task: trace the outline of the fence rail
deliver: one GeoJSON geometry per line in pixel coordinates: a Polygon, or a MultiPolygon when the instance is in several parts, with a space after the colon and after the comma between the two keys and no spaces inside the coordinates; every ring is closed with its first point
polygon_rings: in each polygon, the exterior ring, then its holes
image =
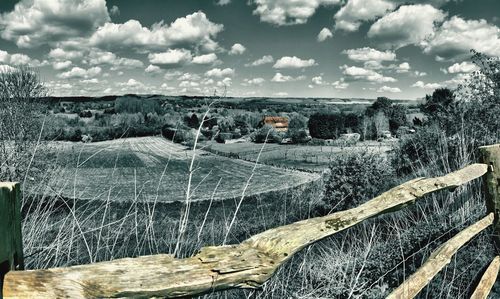
{"type": "MultiPolygon", "coordinates": [[[[490,225],[498,226],[500,203],[498,192],[499,177],[496,170],[500,168],[500,145],[480,148],[484,163],[473,164],[459,170],[440,177],[414,179],[389,190],[369,201],[352,209],[338,212],[325,216],[300,221],[265,231],[235,245],[203,247],[198,254],[188,258],[179,259],[167,254],[163,254],[122,259],[85,265],[38,270],[14,271],[7,272],[4,279],[3,294],[5,298],[53,298],[68,297],[72,298],[131,297],[143,298],[152,297],[163,297],[172,298],[198,295],[215,291],[234,288],[258,288],[270,278],[278,268],[304,247],[380,214],[392,212],[410,205],[427,194],[446,189],[454,189],[472,180],[486,175],[484,181],[488,211],[487,216],[470,226],[436,249],[425,263],[400,286],[391,293],[388,298],[413,298],[424,288],[439,271],[449,263],[452,256],[468,241],[490,225]]],[[[497,258],[484,275],[475,293],[478,298],[485,298],[495,280],[499,262],[497,258]]],[[[11,200],[13,196],[0,197],[0,201],[11,200]]],[[[7,187],[2,187],[2,194],[6,194],[7,187]]]]}

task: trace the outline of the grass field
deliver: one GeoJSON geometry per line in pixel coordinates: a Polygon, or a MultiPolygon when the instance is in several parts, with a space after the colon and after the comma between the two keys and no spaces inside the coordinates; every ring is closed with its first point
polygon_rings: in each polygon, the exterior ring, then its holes
{"type": "MultiPolygon", "coordinates": [[[[337,146],[320,146],[298,145],[265,144],[259,159],[260,163],[282,167],[318,171],[322,171],[340,154],[350,152],[373,151],[377,153],[384,153],[390,151],[392,147],[391,142],[384,142],[369,141],[365,142],[360,142],[356,145],[343,147],[337,146]]],[[[242,143],[226,144],[211,142],[212,143],[205,145],[213,151],[234,156],[247,161],[256,161],[258,155],[263,145],[249,142],[242,143]]]]}
{"type": "MultiPolygon", "coordinates": [[[[49,185],[53,192],[68,197],[83,199],[104,198],[113,201],[149,201],[174,202],[185,198],[190,163],[193,151],[159,137],[140,137],[85,144],[79,143],[59,142],[55,145],[57,172],[49,185]]],[[[193,201],[209,199],[214,193],[214,199],[232,198],[241,196],[242,192],[254,169],[255,163],[241,160],[222,157],[197,149],[194,165],[191,197],[193,201]],[[220,184],[214,192],[219,180],[220,184]]],[[[318,175],[296,171],[286,170],[266,165],[257,165],[245,195],[251,195],[285,189],[303,184],[317,179],[318,175]]]]}

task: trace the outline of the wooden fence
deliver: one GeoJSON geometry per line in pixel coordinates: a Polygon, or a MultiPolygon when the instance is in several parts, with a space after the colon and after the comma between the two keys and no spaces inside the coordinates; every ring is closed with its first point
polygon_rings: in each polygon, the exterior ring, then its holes
{"type": "MultiPolygon", "coordinates": [[[[296,253],[310,244],[383,213],[393,212],[411,204],[430,193],[446,189],[452,190],[472,180],[484,176],[484,187],[488,212],[486,216],[462,231],[436,249],[422,266],[386,298],[413,298],[448,264],[455,253],[467,242],[491,224],[494,228],[494,242],[499,245],[500,219],[500,144],[480,148],[482,163],[471,165],[442,177],[414,179],[398,186],[353,209],[338,212],[322,217],[308,219],[265,231],[235,245],[204,247],[194,256],[182,259],[165,254],[120,259],[86,265],[38,270],[23,270],[23,261],[20,222],[20,185],[15,183],[0,183],[0,260],[3,272],[3,297],[8,298],[100,298],[132,297],[137,298],[160,297],[173,298],[191,296],[232,288],[258,288],[272,276],[276,270],[296,253]]],[[[496,256],[486,270],[473,294],[472,298],[486,298],[496,280],[500,264],[500,257],[496,256]]]]}

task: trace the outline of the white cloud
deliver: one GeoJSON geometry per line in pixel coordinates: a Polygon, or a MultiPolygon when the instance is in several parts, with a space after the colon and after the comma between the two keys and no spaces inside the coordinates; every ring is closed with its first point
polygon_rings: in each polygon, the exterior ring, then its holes
{"type": "Polygon", "coordinates": [[[100,67],[92,67],[88,69],[84,69],[79,67],[73,67],[71,70],[57,75],[57,77],[64,79],[79,78],[84,78],[86,79],[94,77],[100,74],[102,70],[100,67]]]}
{"type": "Polygon", "coordinates": [[[438,83],[425,83],[422,81],[418,81],[411,85],[411,87],[415,87],[425,89],[434,89],[442,87],[442,85],[438,83]]]}
{"type": "Polygon", "coordinates": [[[219,77],[230,76],[234,75],[234,69],[230,68],[221,69],[217,68],[215,68],[206,72],[205,75],[209,77],[219,77]]]}
{"type": "Polygon", "coordinates": [[[0,73],[8,73],[13,72],[17,70],[17,68],[12,67],[8,65],[0,65],[0,73]]]}
{"type": "Polygon", "coordinates": [[[418,71],[414,71],[414,76],[418,77],[422,77],[427,76],[427,73],[425,72],[418,71]]]}
{"type": "Polygon", "coordinates": [[[109,11],[110,15],[116,16],[120,15],[120,11],[118,6],[114,5],[113,5],[109,11]]]}
{"type": "Polygon", "coordinates": [[[64,61],[57,61],[52,64],[53,68],[53,69],[58,70],[66,69],[72,65],[72,62],[68,60],[64,61]]]}
{"type": "Polygon", "coordinates": [[[155,65],[150,64],[145,70],[146,73],[155,74],[159,73],[161,72],[161,68],[155,65]]]}
{"type": "Polygon", "coordinates": [[[245,86],[252,85],[262,85],[265,81],[265,79],[260,77],[256,77],[258,78],[246,79],[244,79],[244,83],[241,84],[245,86]]]}
{"type": "Polygon", "coordinates": [[[91,49],[88,55],[88,63],[91,65],[103,65],[103,64],[112,66],[110,70],[117,70],[125,68],[142,68],[144,65],[142,61],[135,59],[120,57],[116,56],[113,52],[103,51],[96,49],[91,49]]]}
{"type": "Polygon", "coordinates": [[[312,84],[318,85],[322,85],[324,84],[322,76],[316,76],[314,77],[310,80],[314,83],[312,84]]]}
{"type": "Polygon", "coordinates": [[[228,87],[232,85],[232,79],[228,77],[224,78],[223,80],[219,81],[218,81],[216,85],[219,87],[228,87]]]}
{"type": "Polygon", "coordinates": [[[213,40],[223,29],[223,25],[214,23],[209,20],[203,12],[199,11],[192,14],[177,19],[169,25],[165,25],[162,22],[153,24],[151,28],[143,27],[139,21],[135,20],[129,20],[123,24],[107,23],[97,29],[97,30],[89,39],[90,44],[98,47],[110,49],[128,47],[140,50],[157,50],[172,46],[189,44],[199,46],[203,49],[209,51],[213,51],[218,47],[217,43],[213,40]]]}
{"type": "Polygon", "coordinates": [[[469,73],[478,70],[477,64],[476,66],[475,64],[465,61],[461,63],[456,63],[447,68],[447,73],[453,74],[456,73],[469,73]]]}
{"type": "Polygon", "coordinates": [[[216,4],[220,6],[222,6],[227,5],[231,3],[231,0],[217,0],[216,4]]]}
{"type": "Polygon", "coordinates": [[[361,48],[344,50],[342,53],[347,54],[350,60],[359,61],[374,61],[378,62],[385,61],[392,61],[396,59],[396,54],[393,52],[388,50],[386,51],[381,51],[368,47],[361,48]]]}
{"type": "Polygon", "coordinates": [[[86,79],[79,81],[85,84],[98,84],[100,82],[97,78],[94,78],[90,79],[86,79]]]}
{"type": "Polygon", "coordinates": [[[301,59],[295,56],[292,57],[286,56],[283,57],[277,60],[273,67],[274,68],[278,68],[282,69],[287,68],[303,68],[310,67],[316,65],[315,60],[313,59],[301,59]]]}
{"type": "Polygon", "coordinates": [[[190,81],[182,81],[179,83],[179,87],[183,88],[188,87],[198,87],[200,84],[198,82],[190,81]]]}
{"type": "Polygon", "coordinates": [[[277,92],[273,94],[274,96],[283,97],[290,95],[286,92],[277,92]]]}
{"type": "Polygon", "coordinates": [[[344,78],[340,78],[342,79],[336,81],[332,83],[332,86],[337,89],[346,89],[349,85],[349,83],[345,82],[344,83],[344,78]]]}
{"type": "Polygon", "coordinates": [[[249,64],[245,64],[245,66],[259,66],[265,64],[273,63],[274,61],[274,60],[273,56],[269,55],[264,55],[264,56],[256,60],[249,64]]]}
{"type": "Polygon", "coordinates": [[[382,16],[395,8],[395,4],[384,0],[350,0],[335,14],[334,18],[336,22],[335,27],[337,29],[353,32],[358,30],[362,22],[376,19],[378,17],[382,16]]]}
{"type": "Polygon", "coordinates": [[[398,93],[402,92],[401,89],[396,87],[382,86],[377,91],[377,92],[382,93],[387,93],[385,92],[394,93],[398,93]]]}
{"type": "Polygon", "coordinates": [[[286,0],[254,0],[251,2],[257,6],[253,13],[255,15],[259,15],[261,21],[277,25],[285,25],[302,24],[306,23],[309,17],[311,17],[319,6],[324,6],[338,4],[340,0],[292,0],[294,1],[286,0]]]}
{"type": "Polygon", "coordinates": [[[51,49],[48,55],[50,58],[58,60],[71,60],[80,58],[83,56],[83,52],[74,50],[73,51],[69,50],[65,50],[61,48],[54,48],[56,49],[51,49]]]}
{"type": "Polygon", "coordinates": [[[333,35],[331,31],[327,28],[326,27],[322,29],[317,36],[317,40],[318,42],[322,42],[329,38],[333,37],[333,35]]]}
{"type": "Polygon", "coordinates": [[[127,82],[123,82],[117,83],[118,86],[127,87],[137,88],[141,88],[145,86],[143,83],[132,78],[130,78],[127,82]]]}
{"type": "Polygon", "coordinates": [[[372,70],[354,66],[349,66],[345,65],[340,68],[343,69],[343,74],[347,76],[347,79],[354,81],[367,81],[380,83],[389,82],[394,82],[398,81],[394,78],[384,76],[372,70]]]}
{"type": "Polygon", "coordinates": [[[184,73],[176,79],[179,81],[196,81],[200,80],[201,77],[197,74],[188,73],[184,73]]]}
{"type": "Polygon", "coordinates": [[[428,4],[423,5],[418,4],[416,5],[406,5],[399,7],[399,9],[386,15],[375,22],[370,28],[367,35],[371,38],[379,40],[381,44],[387,47],[392,47],[399,48],[410,44],[419,45],[427,38],[435,33],[435,24],[443,21],[446,15],[443,11],[439,10],[428,4]]]}
{"type": "Polygon", "coordinates": [[[306,77],[303,75],[296,77],[289,76],[287,75],[283,75],[280,73],[276,73],[272,79],[271,80],[272,82],[276,82],[281,83],[295,81],[304,80],[306,77]]]}
{"type": "Polygon", "coordinates": [[[212,53],[208,54],[196,56],[193,58],[192,63],[197,64],[211,64],[217,61],[217,56],[215,53],[212,53]]]}
{"type": "Polygon", "coordinates": [[[180,66],[188,63],[192,61],[192,56],[190,51],[185,49],[169,49],[165,52],[159,53],[152,53],[148,54],[148,59],[152,64],[156,64],[174,67],[175,66],[180,66]]]}
{"type": "Polygon", "coordinates": [[[26,66],[37,67],[42,66],[48,64],[47,60],[42,62],[42,63],[36,59],[31,59],[28,55],[19,53],[10,54],[6,51],[0,50],[0,63],[3,63],[18,66],[22,65],[26,66]]]}
{"type": "Polygon", "coordinates": [[[470,49],[474,49],[485,54],[492,56],[500,56],[500,28],[483,20],[465,20],[454,15],[450,20],[445,21],[435,34],[423,43],[424,52],[436,55],[441,58],[446,59],[452,59],[458,57],[463,57],[469,54],[470,49]]]}
{"type": "Polygon", "coordinates": [[[411,67],[408,62],[404,62],[400,64],[396,67],[396,72],[399,73],[405,73],[410,72],[408,71],[412,68],[411,67]]]}
{"type": "Polygon", "coordinates": [[[15,5],[14,10],[4,13],[0,15],[0,28],[2,38],[15,42],[18,47],[32,47],[44,44],[48,44],[68,39],[77,36],[85,36],[91,33],[99,26],[110,20],[106,6],[106,0],[71,1],[65,0],[23,0],[15,5]]]}
{"type": "Polygon", "coordinates": [[[235,43],[231,48],[229,52],[229,55],[239,55],[243,54],[246,50],[246,48],[242,45],[238,43],[235,43]]]}

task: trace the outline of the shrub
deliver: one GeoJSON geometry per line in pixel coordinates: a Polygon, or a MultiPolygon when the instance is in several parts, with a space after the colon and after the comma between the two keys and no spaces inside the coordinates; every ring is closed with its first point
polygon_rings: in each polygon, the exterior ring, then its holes
{"type": "Polygon", "coordinates": [[[310,133],[313,138],[330,139],[337,138],[342,131],[344,122],[342,114],[336,113],[315,113],[309,118],[308,126],[310,133]]]}
{"type": "Polygon", "coordinates": [[[330,164],[329,169],[330,174],[325,185],[325,208],[328,212],[332,210],[337,211],[348,209],[356,206],[372,198],[380,193],[389,189],[394,183],[394,171],[387,159],[376,153],[366,151],[362,153],[351,153],[340,155],[330,164]]]}
{"type": "Polygon", "coordinates": [[[276,131],[276,129],[270,125],[266,124],[250,136],[252,141],[253,142],[258,143],[262,143],[266,142],[270,143],[274,142],[279,143],[282,141],[282,137],[278,131],[276,131]],[[266,139],[267,136],[267,141],[266,139]]]}

